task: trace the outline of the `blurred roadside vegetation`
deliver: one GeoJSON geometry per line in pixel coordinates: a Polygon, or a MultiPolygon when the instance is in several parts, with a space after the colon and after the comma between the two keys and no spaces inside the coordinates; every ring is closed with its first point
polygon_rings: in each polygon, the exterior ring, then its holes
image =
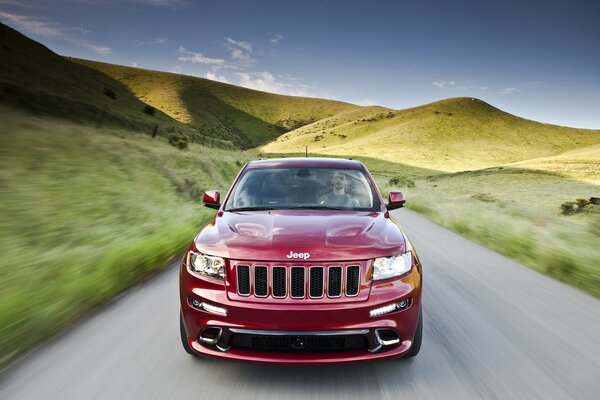
{"type": "Polygon", "coordinates": [[[127,288],[146,279],[180,254],[202,225],[214,212],[202,207],[199,197],[205,189],[226,190],[248,155],[241,153],[189,144],[183,152],[169,144],[166,138],[153,138],[148,134],[110,128],[97,129],[55,119],[38,117],[0,108],[0,237],[0,365],[63,329],[92,308],[104,303],[127,288]]]}

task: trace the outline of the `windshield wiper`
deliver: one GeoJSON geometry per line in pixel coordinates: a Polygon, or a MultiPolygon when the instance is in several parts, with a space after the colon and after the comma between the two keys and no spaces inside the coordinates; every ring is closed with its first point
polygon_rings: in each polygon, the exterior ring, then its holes
{"type": "Polygon", "coordinates": [[[240,211],[262,211],[275,210],[279,208],[260,206],[251,206],[249,207],[243,207],[233,208],[225,210],[225,211],[229,212],[240,211]]]}

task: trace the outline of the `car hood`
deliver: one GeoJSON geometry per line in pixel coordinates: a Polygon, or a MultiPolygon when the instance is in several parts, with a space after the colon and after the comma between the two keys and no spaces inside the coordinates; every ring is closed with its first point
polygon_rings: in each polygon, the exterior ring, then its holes
{"type": "Polygon", "coordinates": [[[204,228],[195,239],[195,245],[198,250],[207,254],[238,260],[302,262],[303,258],[289,257],[291,253],[309,253],[308,262],[321,261],[333,261],[362,260],[397,254],[405,251],[405,240],[401,230],[394,221],[383,213],[365,212],[309,210],[278,211],[228,212],[220,212],[204,228]]]}

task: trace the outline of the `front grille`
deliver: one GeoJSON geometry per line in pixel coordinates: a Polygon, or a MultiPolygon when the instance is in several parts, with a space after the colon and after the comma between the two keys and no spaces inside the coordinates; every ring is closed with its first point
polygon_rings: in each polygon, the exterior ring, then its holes
{"type": "Polygon", "coordinates": [[[280,299],[288,297],[292,299],[317,299],[325,297],[332,298],[338,298],[343,296],[352,297],[359,295],[361,283],[361,265],[301,266],[296,265],[288,266],[279,265],[271,266],[260,264],[240,264],[235,265],[237,281],[237,294],[241,296],[249,296],[252,292],[255,297],[270,297],[280,299]]]}
{"type": "Polygon", "coordinates": [[[364,335],[348,335],[326,336],[313,335],[299,336],[262,335],[244,334],[236,333],[231,338],[231,347],[257,351],[274,352],[304,352],[308,353],[327,352],[355,350],[363,350],[368,347],[368,343],[364,335]]]}

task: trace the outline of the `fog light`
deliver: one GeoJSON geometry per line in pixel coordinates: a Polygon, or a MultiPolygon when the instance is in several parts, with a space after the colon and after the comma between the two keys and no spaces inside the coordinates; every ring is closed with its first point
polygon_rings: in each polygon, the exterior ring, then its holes
{"type": "Polygon", "coordinates": [[[192,307],[206,312],[223,316],[227,316],[227,311],[225,308],[209,304],[205,302],[202,302],[192,297],[189,297],[189,302],[192,307]]]}
{"type": "Polygon", "coordinates": [[[387,314],[396,311],[402,311],[407,309],[411,306],[412,302],[412,298],[408,298],[397,303],[394,303],[374,309],[370,310],[369,313],[370,317],[375,317],[387,314]]]}

